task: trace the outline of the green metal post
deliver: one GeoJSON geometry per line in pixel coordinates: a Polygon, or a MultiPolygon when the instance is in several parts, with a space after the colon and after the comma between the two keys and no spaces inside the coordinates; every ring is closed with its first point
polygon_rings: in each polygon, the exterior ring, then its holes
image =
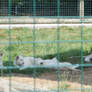
{"type": "MultiPolygon", "coordinates": [[[[36,41],[36,30],[35,26],[36,22],[35,18],[36,14],[36,0],[33,0],[33,25],[34,23],[33,30],[33,41],[36,41]]],[[[36,54],[36,43],[33,43],[33,49],[34,61],[34,67],[36,64],[36,60],[35,62],[36,54]]],[[[34,71],[34,92],[36,92],[36,69],[35,67],[33,73],[34,71]]]]}
{"type": "MultiPolygon", "coordinates": [[[[57,76],[58,78],[58,90],[56,91],[60,92],[60,81],[61,77],[60,72],[60,68],[58,67],[59,66],[60,58],[60,43],[57,43],[57,54],[58,62],[58,66],[57,66],[58,68],[57,76]]],[[[60,25],[59,27],[60,21],[60,17],[59,19],[60,15],[60,0],[57,0],[57,18],[58,16],[57,23],[57,41],[60,41],[60,25]]]]}
{"type": "MultiPolygon", "coordinates": [[[[9,26],[9,32],[8,30],[9,38],[9,66],[11,66],[11,60],[12,62],[11,53],[12,49],[10,48],[12,47],[11,42],[11,27],[9,26]]],[[[11,2],[13,1],[9,0],[8,0],[8,4],[9,12],[9,25],[11,23],[11,2]]],[[[9,70],[9,92],[12,92],[11,88],[12,84],[11,85],[12,80],[11,82],[12,72],[10,68],[9,70]]]]}

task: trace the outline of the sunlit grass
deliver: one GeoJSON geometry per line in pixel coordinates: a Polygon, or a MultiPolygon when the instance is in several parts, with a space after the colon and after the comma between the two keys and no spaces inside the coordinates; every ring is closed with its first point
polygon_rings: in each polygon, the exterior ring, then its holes
{"type": "MultiPolygon", "coordinates": [[[[42,43],[36,43],[36,49],[35,47],[36,51],[36,57],[48,58],[52,58],[56,56],[58,52],[57,51],[57,43],[54,43],[54,41],[57,41],[57,34],[58,30],[56,28],[48,29],[49,28],[37,29],[35,31],[35,35],[33,35],[33,31],[34,31],[33,29],[23,28],[15,28],[17,29],[5,30],[0,30],[0,41],[3,42],[9,42],[9,34],[11,34],[11,41],[14,42],[20,42],[27,41],[25,42],[33,41],[34,38],[34,36],[36,41],[40,41],[42,43]],[[45,43],[45,41],[49,41],[47,42],[53,41],[53,43],[45,43]]],[[[63,43],[60,43],[60,48],[59,53],[60,51],[61,56],[63,56],[63,58],[67,58],[68,56],[79,55],[80,55],[81,49],[81,43],[79,42],[67,42],[65,41],[72,40],[70,41],[77,40],[81,40],[81,27],[61,27],[60,30],[60,41],[63,41],[63,43]]],[[[22,55],[27,56],[33,56],[34,54],[33,48],[33,43],[28,44],[26,43],[24,44],[12,44],[11,47],[12,57],[12,61],[14,60],[15,56],[22,54],[22,55]]],[[[8,61],[9,48],[9,44],[2,44],[4,45],[0,45],[0,52],[3,52],[4,54],[4,61],[8,61]]],[[[91,27],[89,28],[84,27],[83,38],[85,40],[91,40],[92,38],[92,32],[91,27]]],[[[90,53],[91,51],[92,43],[84,43],[83,50],[84,48],[84,54],[90,53]]]]}

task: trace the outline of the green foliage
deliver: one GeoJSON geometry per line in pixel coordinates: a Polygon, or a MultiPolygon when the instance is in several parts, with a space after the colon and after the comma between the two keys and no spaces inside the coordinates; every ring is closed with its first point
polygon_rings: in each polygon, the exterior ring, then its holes
{"type": "MultiPolygon", "coordinates": [[[[56,56],[57,54],[57,42],[56,44],[57,38],[57,29],[55,28],[49,29],[43,28],[45,29],[36,29],[35,35],[36,37],[36,41],[39,41],[36,44],[36,57],[41,57],[46,59],[47,58],[52,58],[56,56]]],[[[17,55],[23,54],[25,56],[32,56],[34,55],[33,46],[33,38],[34,40],[33,33],[33,29],[21,28],[15,28],[17,29],[12,29],[11,32],[11,39],[14,44],[11,45],[12,54],[13,58],[12,58],[14,61],[14,57],[17,55]]],[[[60,50],[61,56],[65,56],[63,58],[65,57],[75,55],[73,56],[80,55],[81,49],[81,42],[76,42],[80,40],[81,40],[81,34],[80,36],[81,31],[80,27],[73,28],[69,27],[61,27],[60,30],[60,41],[63,43],[60,43],[60,50]],[[75,42],[72,42],[73,41],[75,42]]],[[[7,30],[0,30],[0,39],[2,43],[7,42],[8,44],[9,35],[9,31],[7,30]]],[[[1,44],[0,47],[0,51],[4,53],[5,57],[4,56],[4,61],[6,57],[8,61],[8,56],[7,58],[6,55],[10,54],[9,53],[9,45],[7,44],[1,44]]],[[[85,28],[84,35],[83,33],[84,40],[91,40],[92,35],[91,28],[85,28]]],[[[92,48],[91,49],[92,45],[92,44],[87,42],[84,42],[84,54],[86,54],[90,53],[92,48]]]]}

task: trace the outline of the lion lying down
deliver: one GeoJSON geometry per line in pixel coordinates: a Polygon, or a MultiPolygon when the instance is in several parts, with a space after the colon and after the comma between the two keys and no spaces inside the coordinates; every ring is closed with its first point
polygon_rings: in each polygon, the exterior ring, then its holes
{"type": "Polygon", "coordinates": [[[20,66],[20,70],[28,68],[28,67],[35,66],[40,67],[38,66],[42,67],[46,67],[49,68],[58,69],[58,68],[62,70],[63,69],[77,70],[79,70],[75,68],[77,68],[81,65],[77,64],[74,65],[68,62],[59,62],[56,57],[52,59],[48,59],[44,60],[41,58],[27,57],[25,57],[21,55],[19,56],[17,56],[15,61],[14,62],[15,67],[16,66],[20,66]]]}

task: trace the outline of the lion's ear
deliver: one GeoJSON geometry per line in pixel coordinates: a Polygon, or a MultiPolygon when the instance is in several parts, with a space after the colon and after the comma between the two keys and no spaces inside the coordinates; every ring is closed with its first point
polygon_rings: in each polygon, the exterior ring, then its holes
{"type": "Polygon", "coordinates": [[[3,53],[0,53],[0,56],[3,56],[3,53]]]}
{"type": "Polygon", "coordinates": [[[20,59],[19,58],[19,56],[16,56],[16,60],[20,59]]]}
{"type": "Polygon", "coordinates": [[[43,65],[45,63],[41,62],[40,65],[43,65]]]}

